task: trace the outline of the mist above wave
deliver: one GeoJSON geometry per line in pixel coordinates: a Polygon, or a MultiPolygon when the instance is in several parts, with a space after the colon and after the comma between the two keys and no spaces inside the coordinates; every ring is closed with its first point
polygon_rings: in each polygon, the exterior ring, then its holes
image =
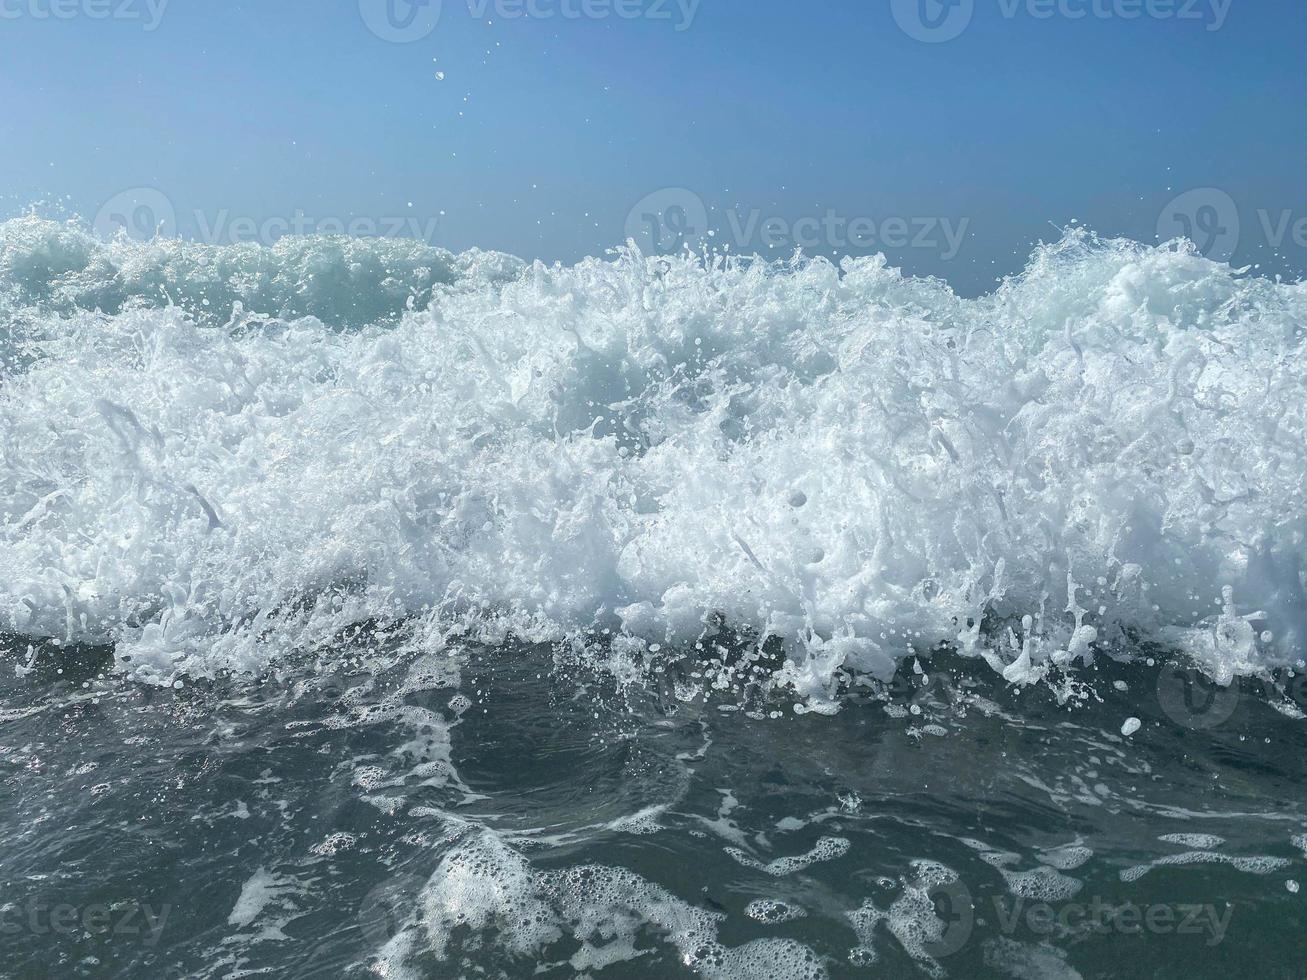
{"type": "Polygon", "coordinates": [[[1303,537],[1307,518],[1307,289],[1246,275],[1177,247],[1100,240],[1080,231],[1035,252],[1025,272],[982,299],[960,299],[941,281],[906,278],[879,258],[782,262],[621,254],[568,267],[525,264],[486,252],[455,256],[411,242],[305,238],[268,248],[96,242],[76,227],[26,219],[0,225],[0,357],[0,626],[17,634],[116,644],[122,667],[147,680],[259,667],[281,652],[325,642],[350,623],[411,621],[428,630],[469,612],[535,638],[569,638],[608,628],[616,646],[689,645],[718,622],[784,643],[783,683],[820,700],[847,674],[889,675],[900,658],[948,642],[1018,681],[1150,639],[1186,651],[1223,678],[1307,656],[1303,537]]]}

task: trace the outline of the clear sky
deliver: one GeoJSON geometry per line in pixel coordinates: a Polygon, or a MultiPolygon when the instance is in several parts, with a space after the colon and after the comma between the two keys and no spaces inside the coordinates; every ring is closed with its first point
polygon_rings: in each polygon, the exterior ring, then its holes
{"type": "Polygon", "coordinates": [[[665,232],[714,230],[713,244],[780,255],[799,242],[824,255],[879,251],[912,272],[939,274],[970,293],[1021,267],[1031,245],[1075,219],[1104,232],[1153,241],[1159,229],[1191,227],[1203,246],[1296,279],[1307,266],[1307,6],[1296,0],[567,0],[296,0],[0,0],[0,209],[11,215],[33,204],[94,219],[106,203],[142,187],[163,195],[182,235],[220,240],[356,223],[355,230],[415,234],[454,249],[476,245],[549,260],[600,254],[655,217],[665,232]],[[1212,188],[1177,205],[1171,200],[1195,188],[1212,188]]]}

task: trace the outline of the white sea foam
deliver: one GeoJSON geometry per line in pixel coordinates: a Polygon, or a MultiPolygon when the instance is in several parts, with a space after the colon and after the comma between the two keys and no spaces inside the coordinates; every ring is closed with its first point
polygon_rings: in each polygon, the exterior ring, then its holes
{"type": "Polygon", "coordinates": [[[1073,870],[1080,867],[1089,861],[1095,853],[1091,848],[1078,844],[1070,844],[1042,852],[1037,856],[1040,862],[1050,867],[1060,870],[1073,870]]]}
{"type": "Polygon", "coordinates": [[[807,916],[806,910],[797,905],[776,899],[755,899],[748,904],[744,913],[751,918],[764,923],[773,924],[792,921],[807,916]]]}
{"type": "Polygon", "coordinates": [[[0,627],[25,636],[116,643],[121,667],[152,681],[261,666],[278,654],[328,641],[353,622],[414,620],[426,626],[468,613],[536,639],[573,637],[593,625],[666,647],[695,642],[707,619],[781,638],[790,661],[780,678],[818,702],[832,694],[841,671],[887,675],[906,653],[949,641],[1018,682],[1146,637],[1183,649],[1221,678],[1307,656],[1307,607],[1302,590],[1307,504],[1307,289],[1240,274],[1185,251],[1073,235],[1036,253],[1024,275],[980,300],[959,299],[941,281],[906,279],[878,258],[781,264],[626,255],[567,267],[528,266],[486,252],[455,256],[415,244],[304,238],[269,249],[96,242],[77,228],[28,219],[0,225],[0,627]]]}
{"type": "Polygon", "coordinates": [[[1179,833],[1162,835],[1158,839],[1171,843],[1198,850],[1212,850],[1225,844],[1225,839],[1219,836],[1204,834],[1184,834],[1179,833]]]}
{"type": "MultiPolygon", "coordinates": [[[[886,911],[880,909],[870,899],[846,915],[860,943],[851,951],[851,958],[857,965],[869,965],[877,961],[876,941],[879,923],[885,922],[890,932],[923,972],[933,977],[944,977],[947,973],[932,953],[956,952],[960,946],[958,933],[962,933],[962,943],[970,931],[969,919],[960,928],[952,927],[937,915],[935,897],[936,889],[951,887],[950,897],[969,900],[969,893],[953,870],[936,862],[922,859],[912,861],[913,877],[902,880],[903,890],[886,911]]],[[[955,912],[964,913],[960,907],[955,912]]]]}
{"type": "Polygon", "coordinates": [[[850,841],[844,838],[822,837],[811,850],[802,854],[777,858],[765,863],[749,855],[739,848],[729,847],[725,849],[727,853],[743,866],[755,869],[776,877],[781,877],[805,870],[814,864],[837,859],[847,854],[851,846],[850,841]]]}
{"type": "Polygon", "coordinates": [[[495,932],[499,946],[514,957],[536,960],[565,935],[581,945],[568,962],[580,973],[647,956],[650,939],[672,946],[680,963],[695,973],[717,980],[820,980],[828,975],[823,963],[809,948],[788,939],[763,939],[732,948],[720,942],[717,934],[722,914],[694,907],[629,870],[595,865],[578,866],[552,872],[535,871],[526,858],[488,832],[473,831],[441,863],[422,891],[413,926],[397,934],[378,953],[384,969],[405,976],[404,966],[415,954],[428,950],[443,959],[462,941],[473,941],[487,929],[495,932]]]}
{"type": "Polygon", "coordinates": [[[1027,899],[1046,902],[1062,902],[1074,897],[1083,887],[1082,881],[1061,873],[1056,862],[1045,861],[1032,869],[1024,871],[1011,870],[1010,866],[1019,862],[1022,857],[1015,853],[985,850],[984,845],[977,842],[967,841],[981,850],[981,858],[1000,872],[1006,881],[1008,889],[1013,895],[1027,899]]]}
{"type": "Polygon", "coordinates": [[[1268,874],[1290,865],[1289,859],[1267,856],[1232,856],[1216,852],[1204,851],[1190,851],[1182,853],[1166,855],[1148,864],[1134,866],[1123,870],[1118,875],[1123,882],[1133,883],[1157,868],[1201,864],[1222,864],[1229,865],[1242,872],[1261,875],[1268,874]]]}

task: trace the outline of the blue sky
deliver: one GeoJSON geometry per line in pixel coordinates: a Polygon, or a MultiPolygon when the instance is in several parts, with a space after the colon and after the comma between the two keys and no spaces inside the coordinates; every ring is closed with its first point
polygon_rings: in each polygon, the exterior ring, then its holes
{"type": "Polygon", "coordinates": [[[663,243],[713,230],[712,244],[781,255],[797,242],[822,255],[886,251],[892,262],[974,292],[1022,266],[1032,244],[1071,220],[1145,241],[1184,222],[1212,250],[1297,279],[1307,255],[1306,11],[1299,0],[948,0],[530,0],[443,0],[438,17],[403,0],[0,0],[0,209],[12,214],[33,204],[94,218],[106,203],[142,187],[164,196],[179,232],[190,237],[267,237],[291,226],[416,234],[453,249],[476,245],[551,260],[603,253],[654,214],[663,243]],[[1174,197],[1205,189],[1171,214],[1174,197]],[[398,43],[378,35],[404,32],[419,39],[398,43]]]}

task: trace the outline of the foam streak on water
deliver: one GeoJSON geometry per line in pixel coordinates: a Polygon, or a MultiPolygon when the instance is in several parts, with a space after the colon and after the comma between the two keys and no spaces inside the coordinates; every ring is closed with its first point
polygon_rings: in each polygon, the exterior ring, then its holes
{"type": "Polygon", "coordinates": [[[939,281],[905,278],[878,258],[781,264],[623,255],[567,267],[528,266],[490,253],[452,254],[411,243],[297,239],[270,249],[96,242],[74,227],[27,219],[0,224],[0,357],[0,628],[22,635],[116,644],[119,667],[149,681],[259,667],[276,654],[326,641],[357,621],[441,623],[471,613],[539,640],[607,628],[637,644],[692,644],[710,620],[782,639],[790,660],[782,679],[820,703],[845,673],[887,676],[906,653],[951,642],[1016,681],[1147,638],[1187,651],[1222,676],[1303,659],[1307,645],[1303,534],[1307,524],[1307,289],[1238,273],[1183,250],[1073,235],[1034,254],[1026,272],[985,298],[962,300],[939,281]]]}

